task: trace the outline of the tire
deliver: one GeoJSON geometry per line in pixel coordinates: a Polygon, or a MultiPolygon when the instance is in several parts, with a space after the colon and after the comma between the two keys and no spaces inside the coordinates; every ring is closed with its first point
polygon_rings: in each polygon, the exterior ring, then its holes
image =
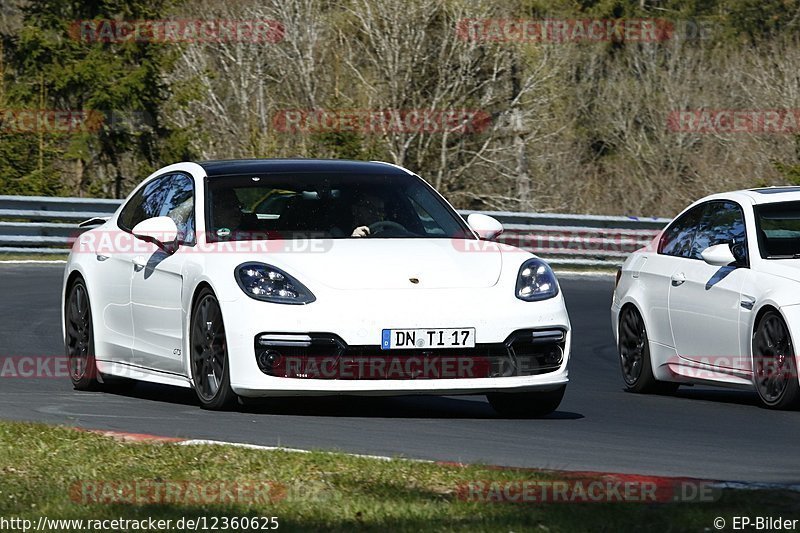
{"type": "Polygon", "coordinates": [[[512,418],[538,418],[554,412],[559,406],[563,398],[566,388],[566,384],[557,389],[545,392],[503,393],[495,393],[487,394],[487,399],[496,412],[502,416],[512,418]]]}
{"type": "Polygon", "coordinates": [[[205,288],[198,295],[192,314],[190,326],[190,366],[192,380],[196,394],[203,408],[210,410],[226,410],[237,402],[238,398],[230,386],[229,364],[224,324],[220,307],[217,298],[210,289],[205,288]]]}
{"type": "Polygon", "coordinates": [[[70,376],[74,389],[82,391],[95,391],[100,389],[96,363],[92,316],[88,292],[84,280],[79,277],[70,287],[65,306],[65,347],[69,368],[70,376]]]}
{"type": "Polygon", "coordinates": [[[638,393],[672,394],[679,388],[678,383],[660,381],[655,378],[652,369],[652,363],[649,348],[649,343],[644,321],[636,308],[630,305],[623,308],[619,316],[618,350],[622,375],[627,391],[638,393]]]}
{"type": "Polygon", "coordinates": [[[777,311],[769,310],[762,316],[753,332],[752,343],[754,385],[763,406],[771,409],[782,410],[797,409],[800,404],[800,385],[798,381],[797,366],[792,341],[787,327],[781,315],[777,311]]]}

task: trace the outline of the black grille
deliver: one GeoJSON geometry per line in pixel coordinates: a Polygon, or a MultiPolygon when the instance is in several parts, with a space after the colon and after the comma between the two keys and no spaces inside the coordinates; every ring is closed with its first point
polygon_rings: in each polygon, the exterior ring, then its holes
{"type": "Polygon", "coordinates": [[[255,339],[255,354],[258,365],[262,372],[270,376],[309,379],[379,380],[384,379],[452,379],[523,376],[544,374],[557,370],[563,361],[566,333],[563,329],[517,330],[502,343],[480,344],[473,348],[455,348],[432,350],[419,349],[382,351],[379,345],[348,345],[336,335],[327,333],[314,333],[306,335],[303,341],[273,343],[263,340],[262,336],[279,334],[258,334],[255,339]]]}

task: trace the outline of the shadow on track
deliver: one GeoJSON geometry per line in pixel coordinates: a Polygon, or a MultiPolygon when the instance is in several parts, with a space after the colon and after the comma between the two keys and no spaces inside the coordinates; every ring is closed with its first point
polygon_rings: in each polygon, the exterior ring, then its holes
{"type": "Polygon", "coordinates": [[[693,400],[698,400],[710,402],[760,407],[761,405],[757,393],[749,391],[745,391],[732,389],[712,389],[682,386],[674,394],[675,397],[693,400]]]}
{"type": "Polygon", "coordinates": [[[756,393],[751,391],[723,388],[707,388],[703,386],[682,385],[675,393],[663,393],[643,394],[635,393],[621,388],[622,392],[630,398],[663,398],[669,400],[681,399],[693,402],[703,402],[758,407],[762,406],[756,393]]]}
{"type": "MultiPolygon", "coordinates": [[[[428,419],[502,419],[482,396],[463,397],[415,396],[308,396],[245,399],[230,412],[252,414],[293,416],[428,419]]],[[[148,401],[200,407],[193,390],[141,382],[126,390],[109,390],[106,394],[148,401]]],[[[555,411],[541,420],[575,420],[583,418],[581,414],[564,411],[555,411]]]]}

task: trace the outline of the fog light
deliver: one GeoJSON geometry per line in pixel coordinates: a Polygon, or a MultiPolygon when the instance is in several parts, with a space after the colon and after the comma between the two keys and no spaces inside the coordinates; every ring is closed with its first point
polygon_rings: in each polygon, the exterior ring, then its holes
{"type": "Polygon", "coordinates": [[[551,365],[561,364],[563,357],[563,350],[558,346],[554,346],[546,351],[544,359],[546,364],[551,365]]]}
{"type": "Polygon", "coordinates": [[[275,365],[281,358],[281,354],[274,350],[267,350],[260,352],[257,358],[257,363],[262,372],[271,373],[275,365]]]}

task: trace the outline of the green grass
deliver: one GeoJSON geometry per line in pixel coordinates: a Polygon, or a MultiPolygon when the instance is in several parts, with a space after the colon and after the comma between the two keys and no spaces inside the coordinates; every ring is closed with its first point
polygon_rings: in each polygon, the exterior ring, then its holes
{"type": "Polygon", "coordinates": [[[27,254],[5,253],[0,253],[0,263],[7,261],[29,261],[33,260],[42,261],[51,261],[55,260],[64,261],[68,258],[67,254],[27,254]]]}
{"type": "Polygon", "coordinates": [[[800,495],[794,492],[725,490],[714,503],[519,504],[467,502],[457,497],[456,488],[474,480],[524,480],[547,479],[545,474],[520,470],[501,470],[477,466],[463,467],[399,460],[387,461],[320,452],[302,453],[252,450],[223,446],[184,446],[155,443],[124,443],[91,433],[33,424],[0,422],[0,517],[19,517],[37,521],[39,517],[87,519],[140,519],[148,517],[177,520],[181,517],[220,516],[278,516],[281,530],[390,531],[647,531],[714,531],[712,523],[717,515],[729,520],[734,515],[797,517],[800,512],[800,495]],[[80,482],[111,482],[128,480],[214,482],[271,482],[286,486],[285,497],[274,502],[198,505],[128,505],[120,503],[83,503],[70,498],[70,489],[80,482]]]}

